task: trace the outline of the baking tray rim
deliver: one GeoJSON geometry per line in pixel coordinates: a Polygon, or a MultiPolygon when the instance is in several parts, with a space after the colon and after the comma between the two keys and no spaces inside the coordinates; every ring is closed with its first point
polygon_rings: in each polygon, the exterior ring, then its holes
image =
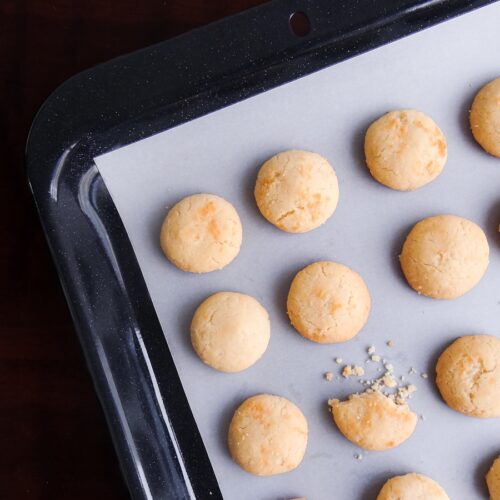
{"type": "MultiPolygon", "coordinates": [[[[213,81],[198,74],[187,91],[150,99],[139,91],[137,105],[130,103],[124,109],[112,94],[113,84],[103,93],[102,85],[107,73],[128,75],[122,85],[134,85],[133,67],[141,67],[139,59],[155,58],[159,67],[167,68],[171,60],[160,61],[170,47],[184,47],[184,53],[190,54],[193,40],[218,40],[222,49],[221,30],[233,34],[233,23],[251,28],[257,20],[266,19],[270,27],[281,16],[300,10],[309,14],[311,3],[306,1],[276,0],[179,37],[110,61],[72,77],[55,90],[40,109],[33,122],[26,148],[26,161],[28,178],[43,227],[97,393],[102,405],[126,481],[133,498],[156,498],[160,497],[174,498],[221,498],[215,477],[179,380],[126,232],[92,159],[98,155],[180,124],[336,63],[460,14],[493,2],[489,1],[418,1],[388,2],[394,10],[357,12],[374,16],[371,24],[364,29],[333,25],[328,33],[298,40],[293,36],[275,41],[283,51],[271,58],[264,49],[249,55],[243,67],[220,60],[221,73],[215,73],[213,81]],[[149,432],[157,432],[170,446],[171,463],[166,467],[153,468],[134,452],[134,434],[138,429],[128,427],[123,403],[115,383],[120,381],[110,366],[104,369],[103,349],[109,349],[109,336],[101,333],[109,324],[96,326],[95,315],[98,298],[85,278],[86,271],[95,265],[101,274],[99,294],[108,293],[111,304],[119,304],[122,310],[121,325],[127,333],[122,340],[129,351],[126,361],[136,356],[135,376],[141,379],[140,391],[149,391],[149,432]],[[75,107],[88,104],[88,98],[109,104],[104,113],[106,117],[97,128],[99,110],[89,108],[79,122],[71,113],[75,107]],[[170,365],[167,380],[157,380],[159,359],[170,365]],[[95,248],[83,247],[74,230],[77,226],[79,232],[92,235],[86,244],[96,244],[95,248]],[[169,405],[169,399],[181,393],[181,414],[171,419],[178,410],[169,405]],[[165,474],[156,485],[151,485],[153,470],[165,474]],[[53,130],[63,117],[67,117],[70,125],[53,130]],[[187,439],[193,439],[194,446],[186,446],[187,439]],[[83,259],[83,272],[78,263],[83,259]],[[56,138],[47,146],[48,138],[56,138]]],[[[330,2],[321,0],[314,16],[329,13],[330,2]]],[[[154,449],[150,461],[166,460],[160,451],[154,449]]],[[[340,1],[338,8],[353,15],[352,7],[340,1]]],[[[240,32],[239,36],[252,38],[252,33],[240,32]]],[[[178,87],[183,80],[178,78],[171,84],[178,87]]]]}

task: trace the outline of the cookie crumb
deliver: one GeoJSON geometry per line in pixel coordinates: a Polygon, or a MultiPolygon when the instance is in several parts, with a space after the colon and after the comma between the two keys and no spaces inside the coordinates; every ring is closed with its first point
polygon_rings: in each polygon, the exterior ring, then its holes
{"type": "Polygon", "coordinates": [[[406,402],[417,389],[415,385],[411,384],[410,384],[405,387],[402,387],[398,388],[396,396],[396,403],[399,404],[405,404],[406,402]]]}
{"type": "Polygon", "coordinates": [[[424,379],[428,379],[428,374],[424,372],[424,373],[421,374],[421,377],[424,379]]]}
{"type": "Polygon", "coordinates": [[[333,379],[333,373],[331,372],[326,372],[324,375],[325,379],[328,381],[332,381],[333,379]]]}
{"type": "Polygon", "coordinates": [[[345,379],[351,376],[363,376],[365,372],[364,371],[363,367],[359,366],[350,365],[346,365],[343,369],[342,371],[342,375],[345,379]]]}
{"type": "Polygon", "coordinates": [[[356,453],[353,455],[355,459],[360,461],[361,459],[362,461],[363,457],[361,454],[356,453]]]}
{"type": "Polygon", "coordinates": [[[338,364],[342,364],[343,360],[342,358],[338,357],[336,359],[335,357],[335,362],[338,364]]]}
{"type": "Polygon", "coordinates": [[[391,388],[393,388],[397,386],[397,383],[393,376],[389,373],[387,373],[382,377],[382,381],[385,386],[391,388]]]}
{"type": "Polygon", "coordinates": [[[359,366],[355,366],[354,369],[354,374],[357,376],[363,376],[365,373],[363,367],[359,366]]]}
{"type": "MultiPolygon", "coordinates": [[[[406,386],[403,385],[407,377],[403,375],[396,376],[394,365],[375,353],[375,346],[370,345],[366,348],[370,358],[364,362],[375,361],[381,364],[375,369],[382,374],[373,377],[361,378],[357,380],[363,387],[362,393],[379,393],[393,402],[398,405],[406,405],[412,394],[417,390],[416,386],[410,383],[406,382],[406,386]]],[[[353,376],[361,377],[366,374],[363,367],[352,364],[347,364],[342,367],[341,373],[342,377],[346,379],[353,376]]],[[[412,366],[407,373],[418,373],[412,366]]],[[[427,378],[427,374],[421,373],[424,378],[427,378]]],[[[333,401],[338,400],[329,400],[330,407],[333,401]]],[[[358,415],[356,420],[361,420],[358,415]]]]}
{"type": "Polygon", "coordinates": [[[395,345],[394,344],[393,340],[388,340],[386,343],[386,345],[390,348],[391,348],[395,345]]]}

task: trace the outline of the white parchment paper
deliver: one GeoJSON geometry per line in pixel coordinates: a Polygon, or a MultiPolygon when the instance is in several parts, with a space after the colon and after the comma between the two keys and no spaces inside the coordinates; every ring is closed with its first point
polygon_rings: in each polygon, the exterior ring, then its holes
{"type": "Polygon", "coordinates": [[[487,81],[500,75],[500,4],[495,4],[180,126],[97,158],[96,162],[127,229],[186,392],[226,500],[267,500],[305,496],[310,500],[374,499],[382,483],[392,475],[414,471],[433,476],[454,500],[485,498],[484,473],[495,454],[500,453],[500,420],[478,420],[452,411],[442,402],[433,384],[436,356],[456,336],[485,332],[500,336],[500,242],[497,231],[500,220],[500,161],[484,153],[474,142],[468,130],[467,111],[474,93],[487,81]],[[485,229],[491,247],[491,262],[485,278],[469,294],[455,301],[438,301],[419,296],[406,285],[396,260],[403,240],[412,225],[423,217],[447,212],[473,219],[485,229]],[[420,421],[413,436],[399,448],[385,452],[363,452],[343,438],[332,423],[326,402],[329,397],[342,397],[361,387],[354,380],[342,381],[334,357],[364,365],[369,375],[378,375],[375,364],[364,364],[368,345],[375,345],[380,353],[395,365],[396,373],[419,386],[410,406],[426,419],[420,421]],[[275,229],[260,216],[253,200],[253,184],[260,164],[270,156],[285,149],[304,149],[319,152],[332,162],[340,182],[340,201],[335,215],[319,229],[303,235],[290,235],[275,229]],[[337,346],[318,345],[302,338],[289,324],[285,311],[286,294],[292,277],[302,266],[320,259],[339,261],[360,272],[372,293],[373,307],[367,326],[353,341],[337,346]],[[363,160],[363,135],[370,122],[388,110],[412,107],[432,115],[448,139],[449,157],[443,173],[430,185],[411,193],[396,192],[378,184],[369,176],[363,160]],[[263,392],[276,393],[296,402],[308,419],[311,432],[306,456],[300,467],[289,474],[264,478],[250,476],[231,461],[226,447],[226,432],[232,412],[247,396],[263,392]],[[245,239],[239,257],[224,270],[195,276],[178,270],[163,257],[158,242],[160,225],[169,207],[186,195],[201,192],[215,193],[232,202],[241,216],[245,239]],[[198,360],[189,342],[189,323],[196,306],[208,295],[221,290],[234,290],[253,295],[270,311],[273,333],[268,350],[258,364],[239,374],[219,374],[198,360]],[[337,377],[330,383],[322,378],[325,371],[333,371],[337,377]],[[407,376],[408,368],[415,367],[419,373],[407,376]],[[420,372],[429,372],[429,380],[421,379],[420,372]],[[384,346],[388,339],[394,340],[394,348],[384,346]],[[355,460],[354,453],[361,453],[363,460],[355,460]]]}

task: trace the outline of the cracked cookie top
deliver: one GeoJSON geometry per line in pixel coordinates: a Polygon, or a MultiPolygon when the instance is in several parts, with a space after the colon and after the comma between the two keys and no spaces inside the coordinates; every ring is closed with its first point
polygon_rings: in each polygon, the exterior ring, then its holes
{"type": "Polygon", "coordinates": [[[482,146],[484,150],[496,157],[500,157],[500,77],[483,86],[475,97],[471,108],[470,117],[470,125],[472,133],[476,141],[482,146]]]}
{"type": "Polygon", "coordinates": [[[254,193],[257,205],[263,216],[272,224],[286,232],[301,233],[315,229],[324,223],[334,212],[338,203],[339,193],[338,181],[334,170],[326,159],[318,154],[305,151],[292,150],[279,153],[268,160],[262,165],[257,177],[254,193]]]}
{"type": "Polygon", "coordinates": [[[453,409],[466,415],[485,418],[500,417],[500,339],[489,335],[475,335],[473,336],[464,336],[457,339],[449,346],[444,351],[440,356],[436,366],[436,383],[445,402],[453,409]]]}
{"type": "Polygon", "coordinates": [[[306,418],[297,406],[285,398],[268,394],[261,394],[249,398],[242,403],[235,412],[230,424],[228,435],[228,444],[231,455],[235,462],[248,472],[261,476],[268,476],[286,472],[295,469],[303,459],[306,450],[308,437],[308,426],[306,418]]]}
{"type": "Polygon", "coordinates": [[[430,117],[416,110],[409,109],[392,111],[384,115],[371,124],[366,133],[364,146],[366,162],[372,176],[380,183],[393,189],[404,191],[414,190],[434,180],[442,171],[447,159],[447,144],[444,134],[430,117]]]}
{"type": "Polygon", "coordinates": [[[166,257],[177,267],[185,271],[196,273],[204,273],[220,269],[226,266],[236,257],[239,252],[242,241],[242,226],[238,214],[233,206],[227,201],[220,197],[210,194],[196,194],[184,198],[171,208],[166,217],[161,228],[160,241],[161,247],[166,257]]]}
{"type": "Polygon", "coordinates": [[[448,496],[442,487],[435,481],[428,477],[421,474],[413,473],[392,477],[386,482],[377,497],[377,500],[420,500],[424,499],[429,500],[449,500],[448,496]]]}
{"type": "Polygon", "coordinates": [[[219,292],[210,296],[201,303],[194,314],[191,325],[191,339],[193,347],[200,358],[211,367],[223,372],[236,372],[241,371],[253,365],[263,354],[267,348],[270,337],[270,323],[267,311],[257,300],[248,295],[232,292],[219,292]]]}
{"type": "Polygon", "coordinates": [[[287,302],[288,315],[293,325],[302,336],[319,343],[335,343],[347,341],[355,336],[364,326],[368,318],[371,306],[371,299],[367,286],[360,275],[346,266],[338,263],[327,261],[320,261],[312,264],[299,271],[293,280],[289,292],[287,302]]]}
{"type": "Polygon", "coordinates": [[[408,282],[417,292],[430,297],[440,299],[454,299],[464,294],[475,286],[480,280],[486,271],[489,261],[489,246],[483,230],[476,224],[466,219],[451,215],[441,215],[423,219],[414,226],[405,240],[400,258],[401,267],[408,282]]]}

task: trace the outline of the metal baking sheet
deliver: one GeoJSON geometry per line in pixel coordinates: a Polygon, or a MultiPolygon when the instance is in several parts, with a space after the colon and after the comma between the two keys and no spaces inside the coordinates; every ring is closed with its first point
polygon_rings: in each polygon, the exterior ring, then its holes
{"type": "Polygon", "coordinates": [[[311,499],[373,499],[384,481],[392,475],[414,471],[435,477],[453,499],[487,498],[483,475],[492,457],[500,452],[500,420],[483,420],[465,417],[449,409],[440,399],[433,382],[436,357],[456,336],[485,332],[500,336],[498,322],[500,311],[500,242],[497,231],[500,220],[500,161],[486,154],[472,140],[466,120],[472,97],[481,85],[500,74],[500,4],[494,4],[438,26],[99,157],[95,161],[125,225],[225,499],[282,499],[301,495],[311,499]],[[406,284],[400,272],[397,257],[405,235],[416,221],[441,212],[464,216],[482,225],[489,239],[491,254],[489,271],[477,287],[456,301],[437,301],[417,295],[406,284]],[[367,346],[375,344],[378,352],[395,366],[397,375],[404,375],[419,388],[410,405],[423,418],[411,439],[391,452],[362,452],[339,434],[332,422],[325,401],[362,389],[355,380],[340,380],[335,357],[364,366],[368,374],[378,375],[375,364],[365,364],[367,346]],[[286,149],[304,149],[322,153],[333,164],[340,182],[340,202],[334,215],[323,227],[297,236],[278,231],[260,216],[253,200],[253,187],[258,168],[267,157],[286,149]],[[302,338],[290,325],[285,312],[286,294],[293,275],[306,264],[321,259],[340,261],[361,273],[371,292],[373,303],[368,325],[355,339],[340,345],[317,345],[302,338]],[[447,136],[449,155],[444,172],[431,184],[412,193],[395,192],[380,185],[369,176],[363,160],[363,135],[370,122],[390,109],[416,108],[431,115],[447,136]],[[279,394],[295,402],[307,416],[310,429],[308,449],[302,465],[291,473],[264,478],[250,476],[231,461],[226,444],[227,426],[234,410],[247,396],[264,392],[279,394]],[[178,270],[165,260],[158,245],[159,228],[168,208],[184,196],[199,192],[217,193],[235,205],[243,222],[244,240],[239,257],[223,271],[195,276],[178,270]],[[196,306],[209,294],[222,290],[233,290],[254,295],[269,311],[272,324],[271,342],[263,358],[251,368],[238,374],[219,374],[198,360],[189,342],[189,323],[196,306]],[[327,370],[337,375],[331,383],[322,379],[327,370]],[[391,349],[384,344],[389,338],[395,342],[391,349]],[[407,372],[411,366],[418,371],[411,376],[407,372]],[[430,374],[426,381],[419,374],[423,372],[430,374]],[[359,452],[363,460],[353,458],[359,452]]]}

